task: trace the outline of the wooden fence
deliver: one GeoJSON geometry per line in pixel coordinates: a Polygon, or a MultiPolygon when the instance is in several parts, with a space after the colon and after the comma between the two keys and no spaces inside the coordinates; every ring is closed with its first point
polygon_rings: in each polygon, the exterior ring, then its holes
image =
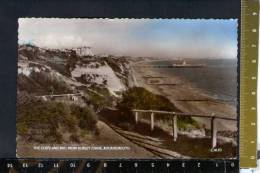
{"type": "Polygon", "coordinates": [[[79,96],[83,96],[85,95],[81,93],[77,93],[75,94],[56,94],[44,95],[36,96],[36,98],[40,98],[44,100],[47,100],[49,98],[55,98],[64,97],[62,98],[66,97],[69,98],[74,101],[78,99],[75,97],[79,96]]]}
{"type": "Polygon", "coordinates": [[[183,113],[171,112],[167,111],[149,110],[145,110],[133,109],[132,112],[134,113],[135,117],[135,122],[138,123],[139,119],[139,113],[150,113],[150,117],[151,131],[155,130],[154,129],[154,120],[155,114],[166,114],[171,116],[172,118],[173,139],[175,141],[177,141],[178,133],[178,129],[177,122],[178,116],[181,117],[196,117],[207,118],[211,120],[211,144],[212,148],[215,148],[217,145],[217,128],[216,119],[221,119],[231,121],[237,121],[237,119],[233,118],[225,117],[221,116],[217,116],[213,114],[211,115],[197,114],[183,113]]]}

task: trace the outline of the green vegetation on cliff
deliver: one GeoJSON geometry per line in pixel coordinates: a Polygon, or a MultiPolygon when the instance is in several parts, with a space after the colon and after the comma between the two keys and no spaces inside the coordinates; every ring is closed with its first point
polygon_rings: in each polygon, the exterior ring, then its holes
{"type": "Polygon", "coordinates": [[[65,141],[74,142],[80,142],[80,135],[83,131],[86,133],[96,133],[96,128],[97,116],[94,111],[87,107],[82,108],[76,105],[67,105],[63,103],[52,101],[43,101],[36,99],[25,93],[18,93],[17,112],[17,133],[22,137],[28,141],[43,143],[61,143],[65,141]],[[67,139],[63,134],[67,134],[72,139],[67,139]]]}
{"type": "MultiPolygon", "coordinates": [[[[119,110],[122,112],[122,120],[133,121],[133,114],[130,109],[154,110],[169,111],[177,112],[181,112],[169,99],[161,95],[157,95],[141,87],[134,87],[129,89],[124,93],[123,94],[121,102],[118,105],[119,110]]],[[[198,127],[198,125],[196,121],[189,117],[178,117],[178,124],[179,128],[184,129],[188,128],[189,126],[198,127]]],[[[171,122],[171,118],[172,117],[161,114],[160,116],[156,116],[156,119],[164,121],[165,123],[169,123],[171,122]]],[[[149,116],[143,116],[144,118],[149,119],[149,116]]]]}
{"type": "Polygon", "coordinates": [[[34,93],[38,95],[58,94],[71,93],[72,91],[70,87],[63,81],[53,77],[43,72],[31,72],[30,76],[29,77],[27,76],[22,74],[18,76],[17,84],[19,92],[20,91],[24,91],[28,93],[34,93]]]}
{"type": "Polygon", "coordinates": [[[131,109],[135,109],[154,110],[175,111],[179,111],[170,101],[170,100],[163,96],[154,94],[144,88],[140,87],[135,87],[128,89],[124,94],[123,92],[122,100],[119,104],[118,107],[121,109],[129,110],[131,109]]]}

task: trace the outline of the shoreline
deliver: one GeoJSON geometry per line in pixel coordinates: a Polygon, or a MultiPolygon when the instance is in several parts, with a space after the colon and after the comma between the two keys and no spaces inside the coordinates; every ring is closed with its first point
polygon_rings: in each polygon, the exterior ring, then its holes
{"type": "MultiPolygon", "coordinates": [[[[209,95],[205,93],[202,89],[196,88],[190,83],[186,80],[177,76],[171,75],[163,74],[156,70],[156,68],[139,68],[135,67],[133,62],[132,71],[132,75],[134,75],[138,83],[138,86],[143,87],[156,94],[162,95],[166,97],[179,109],[184,113],[205,114],[215,114],[220,115],[231,118],[236,118],[236,106],[232,105],[220,100],[218,100],[209,95]],[[149,78],[156,77],[156,81],[160,83],[167,83],[167,85],[158,85],[149,83],[149,78]]],[[[228,131],[237,132],[237,121],[228,123],[228,121],[224,120],[217,120],[218,128],[222,131],[228,131]]],[[[206,128],[210,128],[210,120],[203,118],[197,118],[193,117],[193,119],[197,121],[200,125],[206,128]]]]}

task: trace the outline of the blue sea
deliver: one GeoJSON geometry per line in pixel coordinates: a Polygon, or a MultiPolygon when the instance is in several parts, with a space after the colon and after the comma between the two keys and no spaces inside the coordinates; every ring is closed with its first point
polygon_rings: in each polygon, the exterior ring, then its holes
{"type": "MultiPolygon", "coordinates": [[[[194,85],[192,86],[202,89],[206,93],[210,95],[215,98],[223,100],[227,100],[235,103],[237,98],[237,90],[238,84],[237,80],[238,76],[237,71],[237,59],[198,59],[194,60],[190,59],[189,60],[185,60],[187,64],[202,64],[206,66],[199,68],[158,68],[159,71],[168,75],[172,75],[180,77],[188,81],[194,85]]],[[[180,64],[184,61],[178,60],[159,61],[149,62],[153,65],[163,65],[180,64]]]]}

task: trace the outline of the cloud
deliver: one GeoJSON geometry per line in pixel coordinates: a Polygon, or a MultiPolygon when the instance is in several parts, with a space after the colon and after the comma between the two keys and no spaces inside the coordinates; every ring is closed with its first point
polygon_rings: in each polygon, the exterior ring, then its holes
{"type": "Polygon", "coordinates": [[[184,57],[201,58],[205,57],[232,58],[236,58],[237,52],[237,20],[200,20],[178,19],[69,19],[47,18],[19,18],[19,44],[25,43],[29,42],[41,47],[54,48],[67,48],[83,46],[91,46],[95,54],[113,54],[120,55],[141,56],[162,57],[169,58],[184,57]]]}

